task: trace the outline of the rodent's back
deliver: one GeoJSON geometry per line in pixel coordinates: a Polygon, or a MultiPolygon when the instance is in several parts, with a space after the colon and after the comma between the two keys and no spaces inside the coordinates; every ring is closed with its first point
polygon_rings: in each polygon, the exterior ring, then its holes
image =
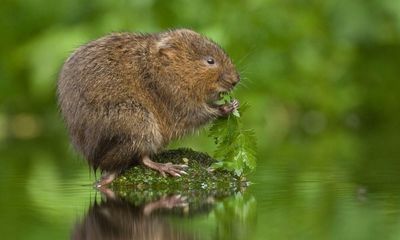
{"type": "MultiPolygon", "coordinates": [[[[148,106],[149,96],[141,80],[144,74],[142,70],[143,55],[146,50],[149,35],[113,34],[89,43],[76,50],[63,66],[58,83],[58,94],[60,110],[67,124],[71,139],[74,145],[89,161],[94,167],[109,168],[120,168],[119,164],[115,164],[111,159],[108,167],[102,167],[101,156],[112,150],[119,147],[123,150],[123,143],[129,141],[130,152],[124,153],[127,157],[133,158],[136,152],[144,153],[150,153],[159,149],[163,144],[155,118],[148,106]]],[[[118,148],[113,151],[118,152],[118,148]]]]}
{"type": "MultiPolygon", "coordinates": [[[[69,101],[77,98],[71,98],[71,95],[92,104],[104,104],[108,102],[117,102],[132,95],[132,92],[141,87],[137,84],[139,79],[141,58],[140,57],[146,50],[145,42],[148,36],[137,35],[127,34],[115,34],[107,36],[91,42],[77,49],[67,60],[62,69],[58,83],[58,90],[59,100],[62,105],[64,101],[69,101]]],[[[95,105],[99,107],[103,105],[95,105]]]]}

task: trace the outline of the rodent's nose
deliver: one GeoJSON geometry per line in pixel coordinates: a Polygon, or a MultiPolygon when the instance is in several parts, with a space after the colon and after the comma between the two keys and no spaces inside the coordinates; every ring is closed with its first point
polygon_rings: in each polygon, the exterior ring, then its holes
{"type": "Polygon", "coordinates": [[[233,87],[237,85],[239,83],[240,79],[240,75],[238,74],[235,75],[237,76],[233,79],[232,84],[233,87]]]}

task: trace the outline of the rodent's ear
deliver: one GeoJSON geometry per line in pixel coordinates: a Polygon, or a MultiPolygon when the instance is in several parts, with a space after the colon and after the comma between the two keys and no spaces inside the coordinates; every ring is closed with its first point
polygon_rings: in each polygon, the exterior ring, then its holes
{"type": "Polygon", "coordinates": [[[161,56],[165,56],[169,58],[170,58],[172,54],[171,51],[173,48],[170,42],[171,38],[170,36],[162,36],[156,43],[156,52],[161,56]]]}

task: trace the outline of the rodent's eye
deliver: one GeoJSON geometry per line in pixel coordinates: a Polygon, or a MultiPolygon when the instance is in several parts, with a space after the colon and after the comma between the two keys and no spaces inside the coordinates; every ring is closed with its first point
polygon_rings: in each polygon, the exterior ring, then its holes
{"type": "Polygon", "coordinates": [[[207,57],[207,63],[211,65],[215,63],[215,60],[213,58],[209,57],[208,59],[207,57]]]}

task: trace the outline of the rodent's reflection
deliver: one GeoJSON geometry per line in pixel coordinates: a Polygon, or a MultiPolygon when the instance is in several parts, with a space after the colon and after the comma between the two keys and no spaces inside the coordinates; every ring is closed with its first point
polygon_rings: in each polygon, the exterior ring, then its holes
{"type": "MultiPolygon", "coordinates": [[[[191,234],[183,229],[180,229],[168,222],[165,214],[161,214],[167,209],[178,209],[181,214],[188,210],[188,205],[185,198],[175,194],[174,196],[164,197],[156,201],[137,206],[123,200],[109,197],[103,200],[99,203],[95,202],[89,209],[83,220],[77,223],[72,234],[72,239],[93,239],[97,240],[106,239],[200,239],[195,234],[191,234]]],[[[209,208],[207,207],[201,209],[204,210],[209,208]]]]}

